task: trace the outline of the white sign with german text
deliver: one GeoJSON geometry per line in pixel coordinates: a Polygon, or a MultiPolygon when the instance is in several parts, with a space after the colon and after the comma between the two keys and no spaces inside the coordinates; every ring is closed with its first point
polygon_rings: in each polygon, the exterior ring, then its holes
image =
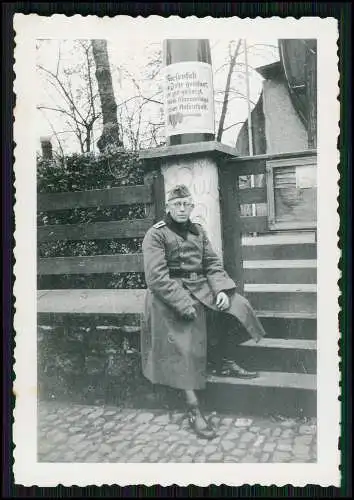
{"type": "Polygon", "coordinates": [[[164,81],[164,94],[165,116],[166,136],[190,133],[205,133],[214,134],[215,130],[214,119],[214,102],[212,76],[212,68],[210,64],[196,61],[190,61],[171,64],[165,68],[164,81]]]}

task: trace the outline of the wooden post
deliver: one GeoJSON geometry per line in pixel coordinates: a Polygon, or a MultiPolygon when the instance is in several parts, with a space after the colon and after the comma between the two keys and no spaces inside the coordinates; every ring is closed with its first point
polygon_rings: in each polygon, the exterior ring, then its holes
{"type": "Polygon", "coordinates": [[[317,149],[317,67],[316,40],[312,41],[308,40],[306,46],[306,84],[308,107],[308,149],[317,149]]]}
{"type": "Polygon", "coordinates": [[[52,146],[50,137],[42,137],[40,138],[42,153],[43,159],[47,160],[51,160],[53,159],[52,146]]]}
{"type": "Polygon", "coordinates": [[[242,294],[244,289],[243,270],[242,245],[241,222],[241,218],[239,202],[239,194],[238,177],[232,166],[223,164],[219,170],[220,192],[220,196],[222,219],[223,253],[224,259],[224,265],[225,269],[238,286],[238,292],[242,294]]]}
{"type": "Polygon", "coordinates": [[[164,217],[165,213],[165,197],[164,182],[164,178],[160,170],[155,172],[152,185],[154,203],[155,211],[155,217],[156,221],[160,220],[164,217]]]}
{"type": "Polygon", "coordinates": [[[165,214],[165,199],[164,178],[162,174],[160,169],[155,169],[147,171],[144,178],[144,183],[150,186],[152,195],[152,203],[149,207],[147,217],[151,216],[154,222],[161,220],[165,214]]]}

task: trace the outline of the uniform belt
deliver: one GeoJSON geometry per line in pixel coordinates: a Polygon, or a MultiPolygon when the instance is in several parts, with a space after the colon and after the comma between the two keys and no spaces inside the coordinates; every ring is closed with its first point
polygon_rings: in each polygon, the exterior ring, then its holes
{"type": "Polygon", "coordinates": [[[196,279],[199,277],[203,276],[203,273],[200,271],[195,271],[193,272],[187,271],[180,269],[170,269],[170,277],[173,278],[180,277],[178,278],[196,279]]]}

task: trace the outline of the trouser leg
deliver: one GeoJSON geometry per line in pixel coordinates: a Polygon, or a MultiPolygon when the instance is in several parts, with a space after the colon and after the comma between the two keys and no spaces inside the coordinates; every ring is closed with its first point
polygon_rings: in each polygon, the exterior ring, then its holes
{"type": "MultiPolygon", "coordinates": [[[[247,299],[239,294],[235,293],[230,298],[230,308],[226,311],[228,315],[230,315],[236,318],[247,332],[249,336],[253,338],[257,342],[266,335],[266,333],[260,321],[257,317],[255,312],[250,303],[247,299]]],[[[239,335],[244,333],[239,327],[236,331],[239,335]]]]}
{"type": "Polygon", "coordinates": [[[185,394],[186,400],[188,405],[192,405],[197,406],[198,404],[198,399],[194,390],[185,390],[185,394]]]}
{"type": "Polygon", "coordinates": [[[265,334],[264,329],[255,314],[249,302],[239,295],[231,302],[230,308],[226,313],[215,312],[213,323],[213,333],[217,340],[210,348],[210,369],[215,370],[222,375],[243,378],[254,378],[258,376],[257,372],[247,370],[247,361],[242,358],[242,343],[252,337],[257,341],[265,334]]]}
{"type": "Polygon", "coordinates": [[[216,437],[216,430],[211,420],[205,418],[199,406],[198,400],[194,390],[184,390],[188,409],[187,413],[190,426],[199,437],[207,439],[212,439],[216,437]]]}
{"type": "Polygon", "coordinates": [[[229,319],[226,315],[214,310],[209,310],[207,316],[208,332],[207,330],[208,342],[208,364],[209,370],[218,369],[227,347],[227,340],[229,319]]]}

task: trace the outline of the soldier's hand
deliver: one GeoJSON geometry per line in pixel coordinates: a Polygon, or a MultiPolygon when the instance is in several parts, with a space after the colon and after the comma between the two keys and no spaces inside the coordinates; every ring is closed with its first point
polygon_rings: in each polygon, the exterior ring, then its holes
{"type": "Polygon", "coordinates": [[[193,306],[189,306],[184,312],[182,315],[184,319],[189,320],[193,320],[197,318],[197,314],[196,310],[193,306]]]}
{"type": "Polygon", "coordinates": [[[216,305],[218,308],[218,309],[222,311],[228,309],[230,306],[230,302],[229,298],[225,292],[219,292],[216,299],[216,305]]]}

